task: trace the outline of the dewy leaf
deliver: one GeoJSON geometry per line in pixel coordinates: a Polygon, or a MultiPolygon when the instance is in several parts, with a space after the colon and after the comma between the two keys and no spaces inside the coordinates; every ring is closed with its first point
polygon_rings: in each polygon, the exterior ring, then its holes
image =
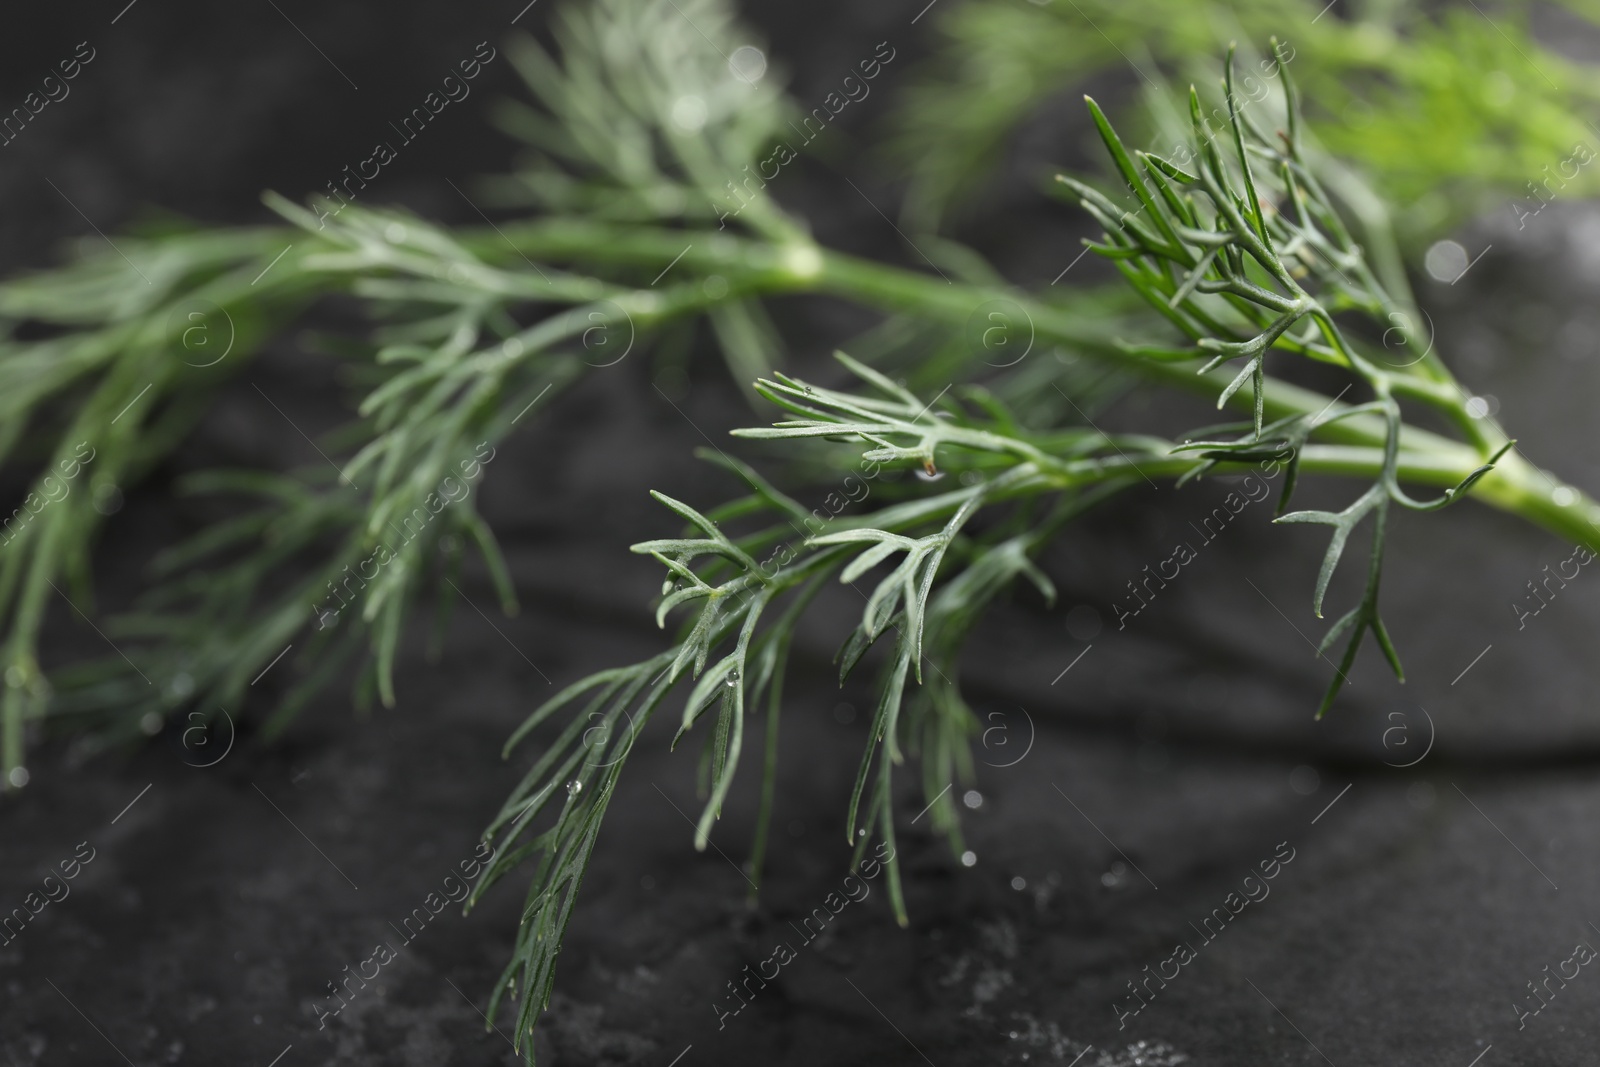
{"type": "Polygon", "coordinates": [[[702,674],[687,699],[679,728],[674,736],[671,747],[675,748],[678,742],[693,726],[705,709],[722,690],[736,684],[736,680],[732,682],[728,681],[730,675],[736,675],[741,663],[737,653],[730,653],[702,674]]]}

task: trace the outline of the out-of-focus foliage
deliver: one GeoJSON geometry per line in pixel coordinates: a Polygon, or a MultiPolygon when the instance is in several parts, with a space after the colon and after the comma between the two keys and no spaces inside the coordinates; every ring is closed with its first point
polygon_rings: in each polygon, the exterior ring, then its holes
{"type": "Polygon", "coordinates": [[[943,41],[900,101],[891,151],[913,179],[906,216],[919,230],[930,230],[962,199],[979,189],[1017,127],[1053,99],[1107,74],[1125,73],[1133,85],[1155,92],[1169,79],[1216,87],[1215,71],[1195,67],[1233,42],[1258,42],[1276,34],[1290,48],[1292,69],[1305,94],[1310,141],[1362,169],[1393,210],[1403,241],[1423,240],[1470,216],[1519,198],[1536,207],[1535,197],[1587,195],[1600,190],[1600,168],[1562,168],[1578,144],[1600,147],[1600,135],[1587,116],[1600,113],[1600,73],[1555,51],[1555,40],[1600,39],[1600,3],[1571,0],[1557,7],[1520,0],[1443,5],[1391,0],[1362,0],[1325,5],[1325,0],[1239,0],[1229,4],[1191,0],[970,0],[942,11],[937,27],[943,41]]]}

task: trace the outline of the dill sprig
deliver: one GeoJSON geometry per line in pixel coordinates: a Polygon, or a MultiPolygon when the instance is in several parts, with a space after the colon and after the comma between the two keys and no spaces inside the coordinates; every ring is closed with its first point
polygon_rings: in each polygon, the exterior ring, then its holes
{"type": "Polygon", "coordinates": [[[1327,589],[1352,531],[1370,516],[1373,532],[1365,590],[1357,606],[1333,623],[1318,650],[1319,654],[1348,632],[1347,647],[1317,711],[1319,718],[1331,706],[1369,630],[1400,680],[1404,670],[1377,607],[1389,504],[1434,511],[1462,498],[1513,446],[1496,427],[1469,412],[1470,394],[1456,383],[1434,350],[1407,336],[1416,357],[1385,367],[1383,356],[1363,352],[1334,317],[1339,311],[1384,323],[1413,309],[1385,291],[1300,150],[1294,82],[1282,44],[1273,39],[1286,106],[1286,131],[1272,137],[1242,108],[1235,90],[1233,51],[1228,55],[1224,85],[1229,130],[1213,131],[1196,90],[1189,91],[1195,173],[1157,155],[1130,155],[1093,99],[1088,101],[1093,120],[1139,210],[1121,210],[1105,195],[1068,177],[1061,179],[1106,229],[1106,241],[1089,247],[1114,262],[1132,286],[1195,343],[1192,348],[1139,347],[1142,358],[1188,360],[1207,357],[1199,374],[1242,360],[1218,396],[1218,408],[1249,384],[1254,421],[1237,440],[1186,443],[1209,463],[1230,455],[1279,452],[1294,458],[1315,429],[1364,415],[1382,420],[1382,465],[1372,486],[1341,511],[1285,511],[1299,469],[1291,457],[1277,522],[1321,524],[1334,529],[1313,593],[1313,612],[1320,618],[1327,589]],[[1402,427],[1401,398],[1418,401],[1446,415],[1482,454],[1480,463],[1436,498],[1420,502],[1402,489],[1398,473],[1402,427]],[[1272,438],[1264,435],[1266,360],[1275,351],[1339,366],[1350,372],[1372,399],[1312,415],[1296,414],[1274,422],[1272,438]]]}
{"type": "MultiPolygon", "coordinates": [[[[991,395],[972,388],[927,399],[843,353],[838,358],[866,387],[865,393],[834,391],[781,374],[758,381],[758,392],[792,416],[770,427],[735,431],[736,437],[791,443],[813,439],[859,442],[861,463],[957,474],[962,486],[822,523],[751,468],[723,457],[750,492],[710,511],[655,493],[686,526],[683,534],[633,545],[667,568],[656,621],[687,610],[675,644],[648,660],[577,681],[534,711],[507,745],[507,754],[560,711],[574,711],[488,826],[500,856],[477,892],[537,855],[516,947],[495,995],[522,993],[517,1040],[524,1040],[549,1000],[557,954],[604,814],[637,737],[674,688],[687,685],[674,745],[715,709],[714,726],[703,732],[710,785],[694,836],[704,849],[741,760],[746,712],[767,703],[770,740],[779,719],[783,662],[796,621],[823,585],[879,575],[839,653],[841,682],[890,633],[873,717],[843,824],[854,864],[873,841],[894,842],[892,773],[914,738],[926,758],[924,793],[954,848],[960,847],[957,813],[942,784],[970,776],[970,738],[976,722],[954,680],[963,640],[993,597],[1021,576],[1052,600],[1054,588],[1032,559],[1072,517],[1122,489],[1154,477],[1184,480],[1273,457],[1287,465],[1277,522],[1326,524],[1334,529],[1312,596],[1317,615],[1351,531],[1370,517],[1374,529],[1365,587],[1355,607],[1330,626],[1322,650],[1348,634],[1345,651],[1316,714],[1331,706],[1369,631],[1398,675],[1399,656],[1379,614],[1378,599],[1388,508],[1434,510],[1474,494],[1593,544],[1594,503],[1550,492],[1548,478],[1517,458],[1499,427],[1468,409],[1469,396],[1429,347],[1396,365],[1351,333],[1350,319],[1385,325],[1411,301],[1382,287],[1300,145],[1295,86],[1278,49],[1286,128],[1271,136],[1237,105],[1231,53],[1224,81],[1228,126],[1214,131],[1191,90],[1191,171],[1157,154],[1130,153],[1093,100],[1087,104],[1123,184],[1117,195],[1066,177],[1062,182],[1107,231],[1090,249],[1111,260],[1171,330],[1190,342],[1092,345],[1093,353],[1174,383],[1185,377],[1251,413],[1246,423],[1192,432],[1179,442],[1070,426],[1031,434],[991,395]],[[1285,385],[1268,375],[1268,355],[1342,367],[1366,397],[1350,403],[1285,385]],[[1300,476],[1311,471],[1366,476],[1371,485],[1340,512],[1286,510],[1300,476]],[[1456,442],[1404,423],[1402,399],[1442,412],[1464,438],[1456,442]],[[1437,497],[1416,499],[1404,484],[1442,487],[1437,497]],[[1536,516],[1524,509],[1535,495],[1549,502],[1536,516]],[[536,832],[540,816],[556,803],[553,821],[536,832]]],[[[749,878],[757,885],[769,816],[771,748],[749,878]]],[[[893,859],[887,865],[890,906],[906,922],[900,872],[893,859]]],[[[1040,307],[1044,333],[1067,326],[1040,307]]]]}
{"type": "MultiPolygon", "coordinates": [[[[536,102],[504,108],[500,123],[530,146],[519,172],[491,184],[494,201],[533,209],[528,218],[455,231],[398,211],[267,199],[286,225],[238,230],[152,232],[81,252],[71,265],[0,285],[0,457],[31,463],[36,499],[58,497],[50,481],[77,461],[85,488],[50,501],[0,547],[0,769],[15,786],[30,722],[94,727],[110,740],[159,726],[180,709],[239,705],[251,680],[292,642],[297,681],[266,722],[272,733],[356,661],[358,695],[394,702],[393,663],[409,614],[431,592],[444,612],[469,548],[483,561],[508,612],[516,594],[471,490],[519,419],[580,375],[705,316],[737,378],[788,415],[777,425],[743,430],[804,472],[845,447],[863,468],[954,475],[954,488],[895,487],[874,510],[820,520],[761,472],[717,452],[744,495],[710,509],[657,493],[678,528],[633,546],[666,568],[657,622],[679,619],[675,640],[658,655],[573,682],[534,712],[507,743],[508,756],[566,715],[485,833],[500,846],[471,898],[533,860],[522,924],[494,997],[519,996],[518,1047],[549,1000],[557,953],[616,784],[639,734],[672,691],[687,688],[674,744],[701,728],[708,790],[694,842],[704,848],[741,762],[747,713],[765,714],[767,745],[750,879],[759,885],[771,808],[784,677],[792,635],[814,597],[830,583],[871,581],[859,620],[841,639],[841,680],[871,659],[879,665],[878,700],[841,829],[855,852],[893,838],[893,767],[919,754],[934,824],[960,849],[958,813],[942,785],[970,777],[973,718],[958,687],[960,651],[990,602],[1019,578],[1054,596],[1035,558],[1077,514],[1146,479],[1184,480],[1273,457],[1286,465],[1279,521],[1328,525],[1333,532],[1312,596],[1318,614],[1351,532],[1369,520],[1374,534],[1362,595],[1324,639],[1347,644],[1317,713],[1327,711],[1369,632],[1398,673],[1400,661],[1378,610],[1384,536],[1391,506],[1434,511],[1468,495],[1589,546],[1600,505],[1527,463],[1427,345],[1402,330],[1402,356],[1365,338],[1418,318],[1381,204],[1355,173],[1307,143],[1287,51],[1274,45],[1275,103],[1241,106],[1230,55],[1218,110],[1191,90],[1183,151],[1130,152],[1096,104],[1089,108],[1120,183],[1114,192],[1068,177],[1059,183],[1106,231],[1089,246],[1124,275],[1119,292],[1017,288],[954,241],[919,237],[948,274],[925,274],[828,249],[743,170],[769,150],[788,105],[773,81],[752,85],[728,60],[750,41],[718,0],[600,1],[563,14],[555,56],[528,41],[507,45],[536,102]],[[250,502],[158,559],[148,597],[103,627],[130,655],[43,672],[38,642],[47,610],[91,612],[91,546],[106,519],[95,502],[138,479],[182,440],[221,381],[299,317],[334,296],[356,303],[370,319],[362,333],[323,342],[347,363],[356,392],[351,423],[326,438],[328,464],[298,472],[200,471],[183,488],[250,502]],[[1194,391],[1243,410],[1246,421],[1179,434],[1103,435],[1044,386],[1073,373],[1058,360],[992,358],[968,334],[998,307],[1040,347],[1093,369],[1100,393],[1139,384],[1194,391]],[[781,351],[764,303],[797,292],[838,297],[885,316],[840,362],[862,385],[833,390],[778,371],[781,351]],[[1287,511],[1300,475],[1360,476],[1368,486],[1340,511],[1287,511]],[[1357,396],[1327,395],[1276,378],[1274,367],[1302,358],[1343,370],[1357,396]],[[1443,415],[1455,438],[1407,422],[1403,403],[1443,415]],[[1283,131],[1265,129],[1264,110],[1282,105],[1283,131]]],[[[886,878],[897,919],[906,920],[898,866],[886,878]]]]}

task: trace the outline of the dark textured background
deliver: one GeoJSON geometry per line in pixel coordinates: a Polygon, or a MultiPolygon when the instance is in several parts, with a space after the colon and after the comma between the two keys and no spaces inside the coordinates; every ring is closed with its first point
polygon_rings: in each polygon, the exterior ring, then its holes
{"type": "MultiPolygon", "coordinates": [[[[1267,504],[1251,508],[1124,632],[1094,632],[1079,604],[1099,612],[1227,489],[1215,482],[1134,493],[1069,532],[1044,561],[1064,596],[1054,613],[1023,593],[992,613],[963,669],[969,695],[991,732],[979,766],[982,803],[966,819],[976,865],[964,870],[928,832],[907,772],[900,804],[912,928],[895,928],[877,885],[722,1031],[710,1006],[844,876],[843,808],[864,728],[862,689],[834,690],[829,661],[849,597],[827,604],[799,645],[786,718],[775,849],[761,909],[747,910],[738,870],[749,837],[756,774],[745,773],[707,854],[690,848],[694,752],[667,753],[662,722],[633,755],[585,886],[540,1040],[544,1063],[743,1064],[1071,1064],[1196,1064],[1439,1064],[1542,1064],[1591,1062],[1600,979],[1587,968],[1520,1034],[1510,1005],[1581,939],[1598,939],[1600,866],[1588,841],[1600,818],[1592,680],[1600,579],[1588,571],[1520,633],[1508,603],[1570,547],[1474,506],[1399,522],[1385,578],[1389,622],[1412,674],[1403,690],[1367,655],[1330,719],[1309,718],[1326,671],[1306,645],[1321,629],[1306,609],[1321,535],[1267,526],[1267,504]],[[1120,1033],[1110,1004],[1284,840],[1297,857],[1231,927],[1120,1033]]],[[[83,840],[98,851],[65,901],[50,906],[0,958],[0,1065],[207,1063],[425,1065],[517,1062],[478,1014],[515,926],[521,892],[508,883],[467,919],[446,911],[340,1016],[319,1033],[312,1004],[463,860],[520,769],[497,752],[518,720],[555,685],[659,649],[646,607],[660,576],[625,545],[668,527],[647,488],[706,503],[730,488],[688,453],[753,416],[709,349],[695,353],[683,414],[661,399],[647,357],[592,375],[506,444],[481,499],[510,559],[525,611],[513,620],[461,610],[439,664],[407,658],[397,709],[361,719],[334,690],[277,746],[241,739],[218,766],[200,770],[172,732],[139,751],[82,762],[60,743],[37,752],[28,789],[0,800],[0,909],[10,910],[83,840]]],[[[0,262],[9,270],[51,263],[61,239],[87,234],[116,231],[153,207],[215,222],[266,221],[263,187],[298,197],[333,177],[480,40],[499,41],[521,5],[203,4],[170,0],[100,1],[30,11],[0,36],[0,104],[8,108],[84,38],[99,56],[0,158],[0,262]],[[284,19],[287,14],[361,88],[355,89],[284,19]]],[[[1461,237],[1471,252],[1494,247],[1456,287],[1421,283],[1442,348],[1472,387],[1494,395],[1527,454],[1599,489],[1591,431],[1600,215],[1571,206],[1544,212],[1523,231],[1491,221],[1461,237]]],[[[892,204],[868,162],[876,125],[919,50],[915,3],[750,6],[801,101],[819,96],[885,37],[902,51],[867,103],[851,109],[828,158],[787,171],[777,195],[809,212],[824,240],[907,263],[912,257],[840,174],[892,204]]],[[[342,386],[300,343],[295,329],[240,373],[191,442],[131,498],[101,543],[98,580],[113,604],[147,558],[199,521],[164,495],[174,473],[221,461],[289,468],[315,455],[249,387],[255,381],[308,429],[336,425],[342,386]]],[[[478,105],[516,85],[500,60],[366,194],[457,224],[477,221],[448,185],[507,168],[512,154],[478,105]]],[[[1084,133],[1077,122],[1037,130],[962,232],[1020,283],[1045,282],[1076,253],[1077,221],[1030,190],[1031,161],[1074,156],[1084,133]]],[[[867,320],[836,305],[802,299],[776,309],[802,371],[867,320]]],[[[97,652],[95,635],[61,617],[56,652],[97,652]]],[[[1134,398],[1107,413],[1107,428],[1140,425],[1134,398]]],[[[464,590],[477,605],[492,602],[481,574],[464,590]]],[[[522,21],[537,27],[553,2],[541,0],[522,21]]]]}

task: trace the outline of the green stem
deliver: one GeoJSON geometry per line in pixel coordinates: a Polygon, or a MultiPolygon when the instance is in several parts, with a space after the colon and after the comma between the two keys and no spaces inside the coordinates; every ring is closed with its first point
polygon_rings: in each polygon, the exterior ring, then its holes
{"type": "MultiPolygon", "coordinates": [[[[461,244],[486,262],[520,273],[528,256],[549,263],[671,270],[679,276],[660,288],[614,289],[628,314],[645,322],[695,313],[724,300],[802,293],[827,294],[884,312],[910,314],[961,329],[986,302],[1008,300],[1028,318],[1036,345],[1061,344],[1157,383],[1208,396],[1218,396],[1228,373],[1196,374],[1200,361],[1150,359],[1121,347],[1104,325],[1103,294],[1066,291],[1048,301],[1010,286],[956,281],[823,249],[801,234],[775,233],[764,239],[721,232],[626,226],[575,220],[540,220],[463,233],[461,244]],[[705,286],[683,282],[714,275],[727,281],[725,295],[711,296],[705,286]]],[[[1430,350],[1418,375],[1388,374],[1394,390],[1442,411],[1467,439],[1467,444],[1409,425],[1401,430],[1398,476],[1406,481],[1444,487],[1459,483],[1507,439],[1497,424],[1466,411],[1467,394],[1430,350]]],[[[232,264],[193,292],[227,309],[270,303],[279,322],[318,292],[345,289],[354,270],[333,260],[320,270],[283,264],[266,286],[254,266],[238,263],[291,241],[303,245],[291,259],[342,252],[298,230],[235,230],[232,264]]],[[[1571,541],[1600,551],[1600,504],[1511,452],[1469,494],[1571,541]]],[[[31,658],[45,588],[35,580],[17,605],[0,663],[9,668],[0,702],[0,777],[21,765],[25,697],[20,682],[37,670],[31,658]]],[[[1302,470],[1327,474],[1373,476],[1381,472],[1386,427],[1382,416],[1358,415],[1318,427],[1320,443],[1303,449],[1302,470]]],[[[1114,477],[1176,477],[1194,465],[1191,457],[1095,461],[1082,469],[1041,455],[1036,461],[1064,485],[1109,484],[1114,477]]],[[[1266,417],[1337,415],[1348,407],[1319,393],[1268,378],[1263,399],[1266,417]]],[[[124,340],[131,348],[161,349],[165,327],[152,314],[124,340]]],[[[28,296],[15,297],[0,292],[0,312],[27,314],[28,296]]],[[[1250,410],[1255,390],[1248,384],[1232,396],[1233,405],[1250,410]]],[[[46,551],[28,570],[48,577],[54,570],[46,551]]]]}
{"type": "MultiPolygon", "coordinates": [[[[1109,336],[1086,333],[1083,301],[1096,299],[1071,293],[1064,301],[1047,302],[1016,288],[958,282],[825,249],[810,243],[775,245],[726,234],[628,228],[585,222],[559,221],[507,226],[504,233],[480,233],[464,243],[480,254],[505,257],[509,245],[525,254],[636,266],[663,266],[677,258],[679,265],[702,275],[721,273],[745,279],[739,287],[746,295],[803,292],[823,293],[885,311],[911,314],[960,327],[985,303],[1002,299],[1014,303],[1028,317],[1038,342],[1063,344],[1167,386],[1213,396],[1219,393],[1227,374],[1196,375],[1200,362],[1155,361],[1128,353],[1109,336]]],[[[1508,438],[1491,419],[1475,419],[1465,409],[1466,394],[1431,352],[1426,377],[1400,380],[1396,388],[1445,412],[1470,438],[1470,445],[1409,425],[1402,429],[1401,477],[1431,485],[1454,485],[1508,438]]],[[[1600,551],[1600,503],[1511,452],[1468,493],[1486,504],[1520,517],[1565,539],[1600,551]]],[[[1346,407],[1315,391],[1267,378],[1264,410],[1267,417],[1334,415],[1346,407]]],[[[1329,441],[1381,450],[1386,436],[1382,417],[1358,415],[1321,427],[1317,433],[1329,441]]],[[[1232,397],[1233,405],[1248,411],[1255,399],[1248,384],[1232,397]]],[[[1366,474],[1375,471],[1359,463],[1329,473],[1366,474]]]]}

